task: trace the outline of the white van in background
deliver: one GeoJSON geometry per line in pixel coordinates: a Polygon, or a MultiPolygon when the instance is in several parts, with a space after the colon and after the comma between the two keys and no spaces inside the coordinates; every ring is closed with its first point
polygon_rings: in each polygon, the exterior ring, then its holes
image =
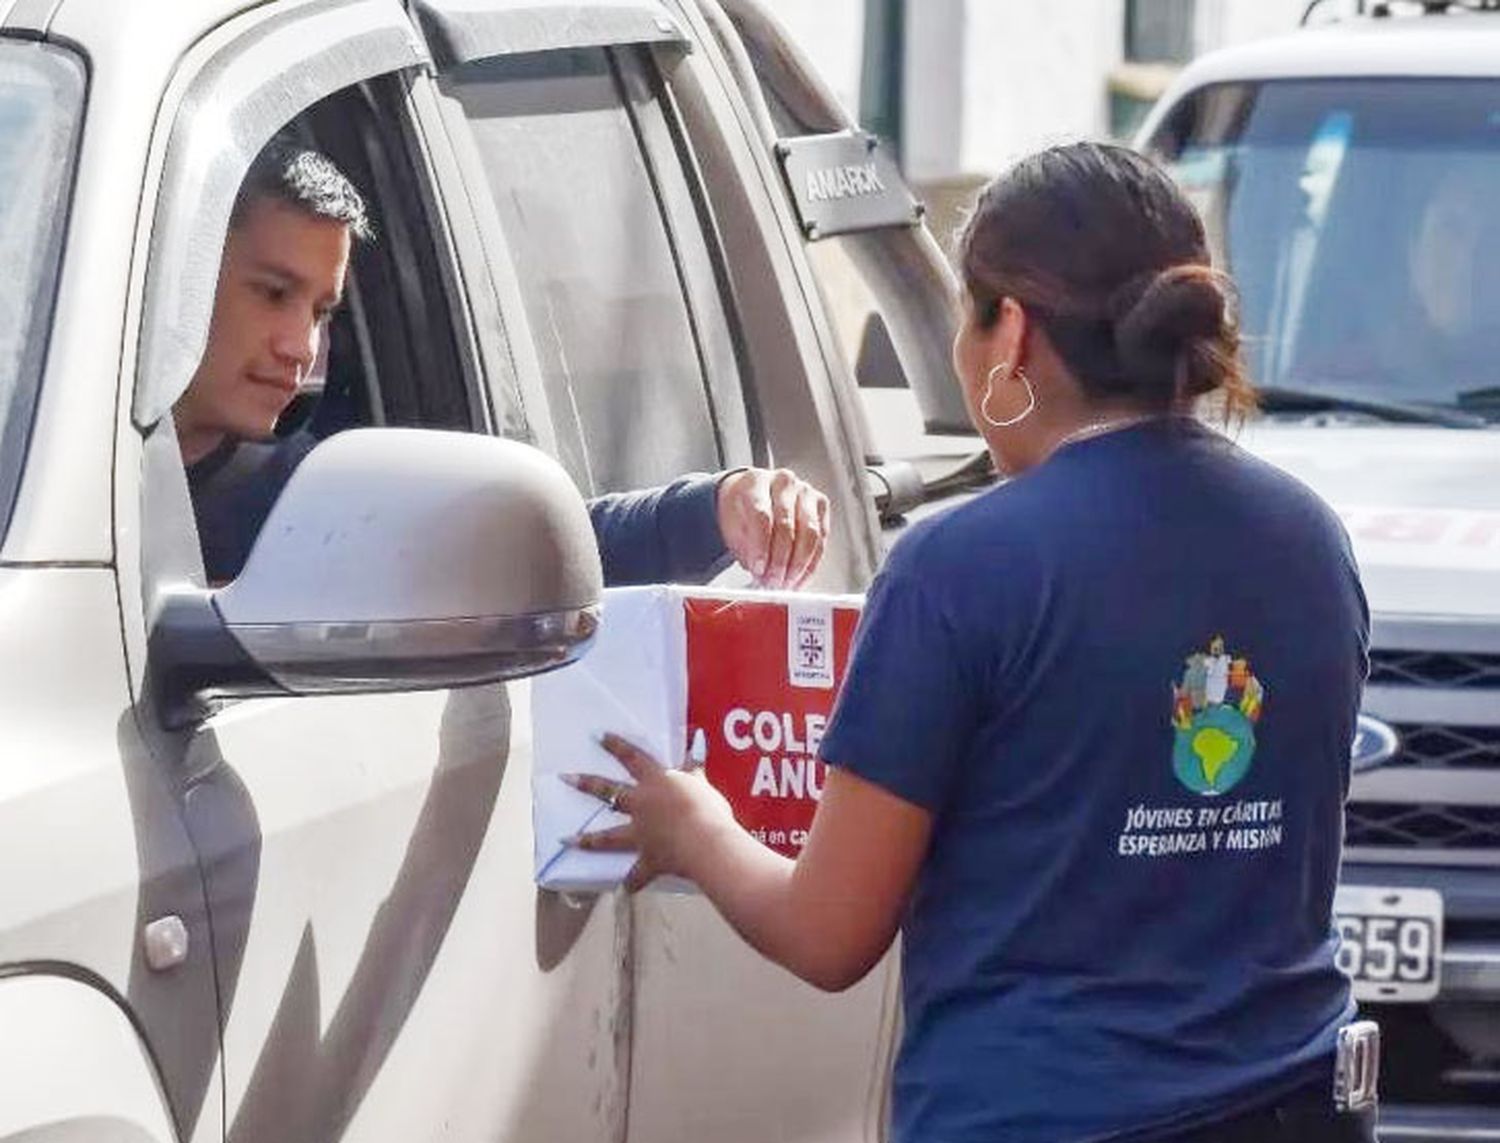
{"type": "Polygon", "coordinates": [[[1381,1137],[1392,1140],[1500,1140],[1500,12],[1470,13],[1460,4],[1428,4],[1426,14],[1402,15],[1403,4],[1374,5],[1370,14],[1204,57],[1191,65],[1153,111],[1137,142],[1170,167],[1205,216],[1217,256],[1240,284],[1242,325],[1265,412],[1240,443],[1303,479],[1340,512],[1354,542],[1373,616],[1372,664],[1346,820],[1344,880],[1338,902],[1346,963],[1364,1010],[1384,1028],[1381,1137]]]}

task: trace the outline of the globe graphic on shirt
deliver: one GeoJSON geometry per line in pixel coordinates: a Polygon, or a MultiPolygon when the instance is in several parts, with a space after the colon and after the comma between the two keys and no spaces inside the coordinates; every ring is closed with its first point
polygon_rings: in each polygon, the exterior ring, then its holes
{"type": "Polygon", "coordinates": [[[1206,651],[1189,655],[1181,681],[1172,685],[1174,740],[1172,769],[1183,786],[1203,796],[1221,795],[1236,787],[1250,770],[1256,750],[1255,726],[1263,709],[1266,690],[1250,669],[1247,659],[1228,654],[1221,636],[1212,639],[1206,651]]]}

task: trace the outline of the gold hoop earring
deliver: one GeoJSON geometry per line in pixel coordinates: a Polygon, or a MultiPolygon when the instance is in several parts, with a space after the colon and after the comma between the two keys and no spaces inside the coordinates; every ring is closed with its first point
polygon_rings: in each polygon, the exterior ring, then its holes
{"type": "Polygon", "coordinates": [[[1009,363],[1002,363],[992,368],[987,377],[987,389],[981,404],[981,414],[986,423],[995,428],[1006,428],[1015,426],[1031,415],[1037,407],[1037,399],[1035,391],[1023,368],[1019,367],[1015,370],[1015,377],[1022,382],[1027,391],[1028,401],[1025,409],[1016,416],[999,421],[990,414],[988,406],[994,394],[993,388],[996,374],[1004,370],[1009,370],[1009,363]]]}

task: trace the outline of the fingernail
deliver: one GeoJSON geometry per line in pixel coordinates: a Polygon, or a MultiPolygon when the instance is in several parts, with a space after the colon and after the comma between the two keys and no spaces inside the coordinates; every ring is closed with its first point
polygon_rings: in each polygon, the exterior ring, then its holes
{"type": "Polygon", "coordinates": [[[587,844],[585,835],[581,834],[573,834],[560,839],[560,843],[563,847],[571,849],[577,849],[586,848],[587,844]]]}
{"type": "Polygon", "coordinates": [[[581,790],[582,786],[582,775],[572,773],[558,774],[558,779],[566,785],[572,788],[581,790]]]}

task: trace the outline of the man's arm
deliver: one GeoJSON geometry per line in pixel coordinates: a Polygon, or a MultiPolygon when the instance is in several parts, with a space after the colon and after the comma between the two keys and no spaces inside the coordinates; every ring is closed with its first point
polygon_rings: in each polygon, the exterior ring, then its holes
{"type": "Polygon", "coordinates": [[[271,442],[229,442],[185,469],[208,584],[219,585],[237,578],[262,527],[286,483],[317,442],[309,433],[302,432],[271,442]]]}
{"type": "Polygon", "coordinates": [[[745,468],[710,476],[688,475],[656,490],[607,495],[591,501],[589,505],[607,586],[668,582],[703,583],[737,560],[757,581],[773,588],[798,588],[817,567],[825,546],[829,506],[827,497],[789,471],[745,468]]]}
{"type": "Polygon", "coordinates": [[[590,501],[588,506],[602,560],[605,584],[612,586],[670,582],[704,583],[729,565],[732,559],[719,526],[717,499],[720,476],[691,474],[658,489],[604,495],[590,501]]]}
{"type": "MultiPolygon", "coordinates": [[[[666,582],[703,583],[737,560],[758,580],[774,587],[799,587],[820,561],[826,535],[828,499],[786,470],[737,469],[714,475],[689,474],[658,489],[601,496],[588,504],[602,560],[605,583],[612,586],[666,582]]],[[[289,477],[318,441],[309,433],[301,432],[283,440],[265,444],[241,443],[227,451],[227,457],[188,467],[188,478],[209,581],[221,583],[236,578],[265,519],[289,477]]]]}

